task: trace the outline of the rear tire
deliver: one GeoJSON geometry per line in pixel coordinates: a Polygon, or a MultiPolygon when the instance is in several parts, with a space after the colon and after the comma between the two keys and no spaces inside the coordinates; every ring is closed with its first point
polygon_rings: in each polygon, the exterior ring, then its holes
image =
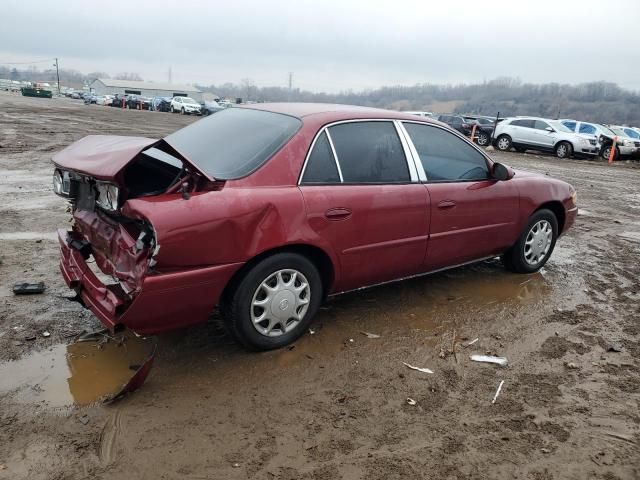
{"type": "Polygon", "coordinates": [[[304,256],[294,253],[277,253],[261,261],[253,267],[231,286],[221,306],[221,311],[226,327],[235,339],[248,349],[255,350],[270,350],[289,345],[303,334],[317,312],[323,297],[323,287],[320,275],[314,264],[304,256]]]}
{"type": "Polygon", "coordinates": [[[502,135],[497,138],[496,145],[496,147],[501,151],[508,151],[510,150],[512,146],[512,142],[511,138],[507,135],[502,135]]]}
{"type": "Polygon", "coordinates": [[[180,115],[185,115],[185,111],[184,107],[183,107],[180,112],[182,114],[180,115]]]}
{"type": "Polygon", "coordinates": [[[170,106],[170,113],[175,113],[174,107],[172,106],[170,106]]]}
{"type": "MultiPolygon", "coordinates": [[[[602,150],[602,158],[606,160],[608,160],[610,155],[611,149],[611,145],[609,145],[602,150]]],[[[619,159],[620,154],[619,149],[618,147],[615,147],[614,161],[619,159]]]]}
{"type": "Polygon", "coordinates": [[[503,255],[502,259],[506,269],[516,273],[533,273],[541,269],[546,263],[553,252],[558,235],[558,223],[555,214],[551,211],[547,209],[542,209],[537,211],[531,216],[527,225],[514,245],[503,255]]]}
{"type": "Polygon", "coordinates": [[[571,157],[573,153],[573,149],[572,145],[568,142],[562,141],[564,142],[559,142],[557,146],[555,147],[555,151],[556,157],[562,159],[566,159],[571,157]]]}

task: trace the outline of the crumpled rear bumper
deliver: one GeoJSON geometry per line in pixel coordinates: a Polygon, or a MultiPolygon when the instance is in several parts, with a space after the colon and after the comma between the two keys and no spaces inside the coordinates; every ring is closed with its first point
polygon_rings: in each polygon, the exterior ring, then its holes
{"type": "Polygon", "coordinates": [[[78,233],[61,229],[58,234],[61,255],[60,268],[66,284],[77,291],[84,303],[109,330],[122,325],[140,334],[148,335],[205,322],[218,303],[223,290],[235,272],[241,267],[242,263],[208,266],[172,272],[151,274],[144,277],[139,291],[130,297],[117,285],[106,285],[91,271],[82,252],[69,244],[71,240],[78,237],[78,233]]]}

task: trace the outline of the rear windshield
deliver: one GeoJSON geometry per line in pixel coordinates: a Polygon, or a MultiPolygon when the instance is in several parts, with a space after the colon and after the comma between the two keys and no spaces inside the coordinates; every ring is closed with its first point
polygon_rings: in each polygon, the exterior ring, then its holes
{"type": "Polygon", "coordinates": [[[229,108],[192,124],[166,137],[165,141],[205,173],[219,180],[228,180],[244,177],[262,165],[288,141],[303,124],[299,119],[286,115],[265,111],[241,108],[229,108]]]}

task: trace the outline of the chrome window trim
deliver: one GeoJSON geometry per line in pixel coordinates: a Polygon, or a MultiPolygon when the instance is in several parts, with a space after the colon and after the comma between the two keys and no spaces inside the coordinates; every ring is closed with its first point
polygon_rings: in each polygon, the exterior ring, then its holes
{"type": "MultiPolygon", "coordinates": [[[[388,122],[394,124],[396,121],[403,122],[407,120],[389,118],[360,118],[356,119],[341,120],[329,123],[323,126],[316,134],[308,150],[297,182],[297,186],[305,185],[302,182],[304,173],[312,151],[319,136],[325,131],[326,131],[329,142],[332,149],[341,180],[341,184],[357,185],[360,184],[346,183],[342,180],[342,175],[337,156],[334,149],[332,140],[329,133],[328,129],[336,125],[349,123],[368,122],[388,122]]],[[[411,171],[410,164],[408,163],[409,172],[411,177],[409,182],[379,183],[381,185],[392,185],[414,183],[420,183],[419,178],[413,179],[411,176],[411,171]]],[[[431,125],[431,123],[416,121],[411,121],[408,122],[426,125],[431,125]]],[[[396,132],[398,135],[402,144],[402,138],[396,127],[396,132]]],[[[409,162],[408,158],[405,150],[405,159],[409,162]]],[[[328,185],[338,185],[338,183],[325,184],[328,185]]],[[[308,184],[311,185],[319,185],[317,184],[308,184]]],[[[365,185],[369,184],[361,184],[365,185]]]]}
{"type": "MultiPolygon", "coordinates": [[[[399,128],[404,136],[410,152],[411,156],[413,160],[414,166],[417,172],[418,180],[423,183],[428,181],[427,176],[418,153],[413,142],[410,137],[403,124],[403,121],[399,120],[397,123],[399,128]]],[[[413,122],[424,125],[428,125],[421,122],[413,122]]]]}
{"type": "MultiPolygon", "coordinates": [[[[488,173],[491,176],[493,161],[490,157],[475,144],[467,139],[466,137],[457,131],[434,123],[428,123],[411,120],[399,120],[403,123],[412,123],[441,129],[459,138],[474,148],[477,152],[481,154],[487,164],[488,173]]],[[[422,163],[409,134],[407,133],[407,140],[418,158],[420,167],[424,170],[422,166],[422,163]]],[[[448,180],[447,183],[454,183],[461,182],[464,180],[448,180]]],[[[423,182],[428,182],[425,171],[425,174],[423,182]]],[[[468,180],[471,181],[479,181],[477,180],[468,180]]],[[[445,182],[437,182],[441,184],[445,182]]]]}
{"type": "Polygon", "coordinates": [[[323,130],[325,131],[334,159],[338,172],[341,184],[345,182],[344,181],[339,161],[330,133],[327,127],[326,126],[323,130]]]}
{"type": "Polygon", "coordinates": [[[393,123],[402,146],[410,175],[410,179],[412,183],[419,181],[418,173],[416,168],[415,159],[406,138],[405,133],[402,128],[398,120],[394,120],[393,123]]]}

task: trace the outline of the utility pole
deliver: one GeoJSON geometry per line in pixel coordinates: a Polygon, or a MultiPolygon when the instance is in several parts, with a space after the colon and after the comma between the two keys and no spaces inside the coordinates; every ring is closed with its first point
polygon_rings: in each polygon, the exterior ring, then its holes
{"type": "Polygon", "coordinates": [[[57,86],[58,94],[59,96],[61,92],[60,89],[60,80],[59,73],[58,58],[55,58],[55,63],[57,78],[57,86]]]}

